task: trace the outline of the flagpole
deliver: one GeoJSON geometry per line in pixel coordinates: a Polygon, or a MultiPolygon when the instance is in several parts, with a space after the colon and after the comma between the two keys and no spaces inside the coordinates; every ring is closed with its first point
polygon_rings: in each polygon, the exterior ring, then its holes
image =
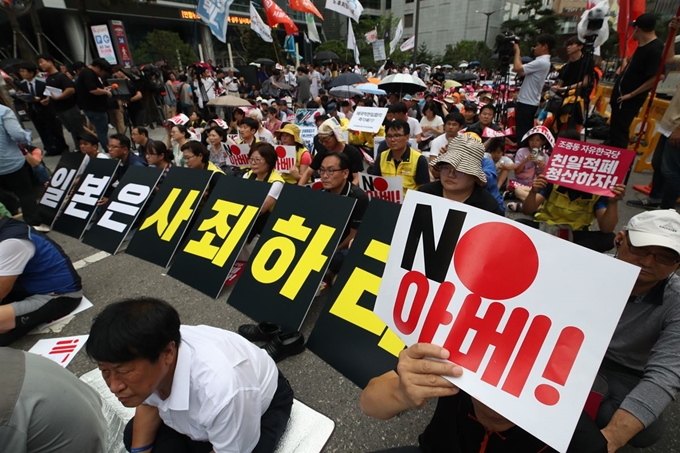
{"type": "Polygon", "coordinates": [[[274,50],[276,58],[278,64],[280,64],[280,61],[278,53],[276,47],[275,39],[273,33],[272,36],[272,43],[274,50]]]}
{"type": "Polygon", "coordinates": [[[417,64],[418,39],[419,24],[420,14],[420,0],[416,0],[414,19],[415,22],[414,27],[414,34],[415,40],[414,38],[413,59],[413,63],[414,69],[417,64]]]}
{"type": "MultiPolygon", "coordinates": [[[[625,58],[626,60],[626,55],[628,44],[630,28],[631,19],[632,15],[633,4],[634,0],[629,0],[628,5],[627,11],[626,26],[625,37],[622,50],[621,57],[622,63],[625,58]]],[[[622,0],[620,1],[626,1],[622,0]]]]}

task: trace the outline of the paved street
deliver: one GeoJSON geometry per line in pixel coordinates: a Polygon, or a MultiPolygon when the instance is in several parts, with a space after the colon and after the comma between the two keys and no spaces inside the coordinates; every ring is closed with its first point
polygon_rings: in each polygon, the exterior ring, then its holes
{"type": "MultiPolygon", "coordinates": [[[[360,389],[307,350],[303,354],[285,360],[280,365],[282,372],[288,377],[298,399],[332,419],[336,425],[334,433],[326,447],[326,452],[365,452],[402,445],[414,444],[429,418],[434,407],[433,403],[420,410],[411,412],[386,422],[371,419],[361,414],[358,404],[360,389]]],[[[119,253],[84,267],[79,272],[83,279],[85,295],[93,302],[94,307],[78,315],[58,334],[49,335],[54,337],[86,334],[94,316],[106,305],[122,298],[145,295],[163,298],[178,308],[183,324],[206,324],[231,330],[251,321],[226,303],[230,291],[225,291],[216,301],[166,275],[164,269],[123,253],[119,253]]],[[[661,443],[653,448],[643,450],[627,449],[622,451],[642,451],[650,453],[680,452],[680,434],[677,429],[680,416],[677,405],[673,404],[665,415],[667,425],[666,436],[661,443]]],[[[50,236],[59,243],[74,261],[93,255],[99,251],[54,231],[50,236]]],[[[81,351],[70,365],[69,370],[80,375],[96,367],[81,351]]],[[[303,329],[305,334],[309,333],[324,301],[315,300],[303,329]]],[[[633,215],[639,212],[620,203],[620,228],[633,215]]],[[[14,347],[28,350],[38,339],[49,337],[32,335],[16,343],[14,347]]],[[[647,183],[651,174],[632,174],[631,183],[647,183]]],[[[154,139],[162,139],[164,131],[158,128],[151,132],[154,139]]],[[[640,195],[629,188],[626,199],[633,198],[640,195]]],[[[46,158],[48,165],[54,167],[58,158],[46,158]]]]}

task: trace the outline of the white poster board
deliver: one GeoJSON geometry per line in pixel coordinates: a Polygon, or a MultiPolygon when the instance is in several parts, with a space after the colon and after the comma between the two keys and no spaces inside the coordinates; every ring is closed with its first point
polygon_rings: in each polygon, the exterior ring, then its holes
{"type": "Polygon", "coordinates": [[[243,144],[235,144],[230,146],[231,155],[227,156],[230,166],[243,167],[250,167],[249,156],[250,146],[243,144]]]}
{"type": "Polygon", "coordinates": [[[465,368],[462,377],[449,379],[467,393],[560,452],[566,451],[603,357],[640,269],[604,254],[597,253],[510,220],[463,204],[415,191],[409,191],[398,220],[374,311],[408,346],[421,342],[443,346],[450,352],[450,361],[465,368]],[[513,269],[513,276],[506,275],[509,263],[513,269]]]}
{"type": "Polygon", "coordinates": [[[39,340],[28,352],[45,357],[53,361],[66,368],[86,342],[89,335],[76,336],[39,340]]]}
{"type": "Polygon", "coordinates": [[[356,108],[355,112],[353,114],[348,127],[349,130],[356,131],[373,133],[377,133],[382,125],[388,110],[387,108],[371,107],[360,106],[356,108]]]}
{"type": "Polygon", "coordinates": [[[93,25],[91,28],[99,57],[105,59],[110,65],[116,65],[117,61],[109,30],[107,25],[93,25]]]}
{"type": "Polygon", "coordinates": [[[288,146],[276,145],[277,160],[276,169],[279,173],[284,174],[290,173],[291,169],[296,166],[296,147],[292,146],[288,146]]]}
{"type": "Polygon", "coordinates": [[[403,178],[400,176],[392,177],[376,176],[365,173],[359,173],[359,187],[365,191],[370,199],[377,198],[401,204],[403,200],[403,178]]]}

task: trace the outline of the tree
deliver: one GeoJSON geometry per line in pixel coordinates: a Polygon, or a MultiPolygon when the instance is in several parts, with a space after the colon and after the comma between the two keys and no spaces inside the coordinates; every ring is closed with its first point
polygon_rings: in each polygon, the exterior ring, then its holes
{"type": "Polygon", "coordinates": [[[277,38],[277,30],[273,28],[272,33],[273,43],[266,42],[257,35],[252,29],[248,28],[242,33],[240,35],[241,42],[246,53],[245,60],[251,62],[259,58],[268,58],[274,61],[279,61],[285,63],[285,53],[282,49],[277,38]]]}
{"type": "Polygon", "coordinates": [[[430,65],[434,65],[438,64],[441,60],[441,56],[437,54],[430,52],[425,44],[419,44],[417,51],[417,57],[418,63],[422,63],[430,65]]]}
{"type": "Polygon", "coordinates": [[[322,51],[330,51],[336,53],[340,59],[341,62],[354,62],[353,52],[345,48],[347,47],[345,42],[337,40],[331,40],[323,43],[317,46],[314,50],[314,55],[322,51]]]}
{"type": "Polygon", "coordinates": [[[177,51],[183,65],[194,63],[198,59],[194,51],[191,46],[182,40],[178,33],[160,30],[155,30],[146,34],[148,35],[135,47],[131,49],[132,55],[134,60],[138,65],[152,63],[161,60],[166,60],[172,66],[178,64],[177,57],[178,59],[177,51]]]}
{"type": "Polygon", "coordinates": [[[475,60],[480,62],[481,67],[487,68],[492,66],[490,58],[493,52],[486,44],[484,41],[477,41],[464,40],[457,42],[454,46],[450,44],[446,46],[445,52],[442,58],[442,62],[456,66],[463,60],[470,62],[475,60]]]}

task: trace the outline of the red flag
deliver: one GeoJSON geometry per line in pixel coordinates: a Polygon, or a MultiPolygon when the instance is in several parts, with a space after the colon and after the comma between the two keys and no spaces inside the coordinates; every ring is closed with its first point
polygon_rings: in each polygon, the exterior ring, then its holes
{"type": "Polygon", "coordinates": [[[321,14],[312,2],[311,0],[289,0],[289,5],[292,9],[303,12],[314,14],[322,20],[325,20],[321,14]]]}
{"type": "Polygon", "coordinates": [[[619,36],[619,42],[620,56],[630,58],[636,49],[638,44],[633,38],[633,30],[629,23],[645,12],[645,0],[619,0],[619,10],[617,28],[617,32],[619,36]]]}
{"type": "Polygon", "coordinates": [[[298,32],[298,29],[292,20],[273,0],[264,0],[263,3],[269,26],[272,27],[280,23],[284,25],[287,34],[294,34],[298,32]]]}

